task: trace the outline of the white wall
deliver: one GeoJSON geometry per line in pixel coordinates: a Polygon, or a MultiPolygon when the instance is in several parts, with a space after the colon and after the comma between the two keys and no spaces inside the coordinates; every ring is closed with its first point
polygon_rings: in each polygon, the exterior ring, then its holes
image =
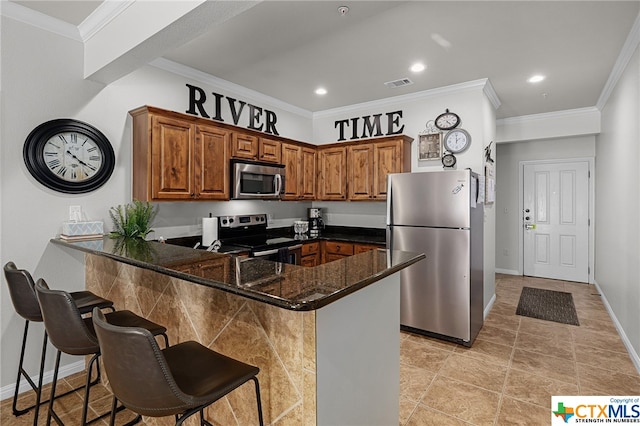
{"type": "MultiPolygon", "coordinates": [[[[47,276],[52,287],[76,290],[84,287],[82,262],[70,262],[66,271],[74,278],[73,282],[64,282],[60,276],[60,259],[73,255],[51,246],[48,240],[60,232],[61,223],[67,218],[69,205],[81,205],[90,219],[103,220],[107,229],[111,227],[108,211],[111,206],[127,203],[131,198],[131,122],[128,111],[146,104],[181,112],[187,110],[188,94],[185,83],[195,84],[209,92],[228,94],[226,89],[147,66],[107,86],[83,79],[83,47],[81,43],[2,16],[1,28],[2,76],[1,166],[2,215],[0,225],[0,264],[13,260],[19,267],[29,269],[36,276],[47,276]],[[34,127],[50,119],[63,117],[74,118],[88,122],[100,129],[112,143],[116,154],[116,166],[112,177],[102,188],[85,195],[66,195],[46,189],[31,177],[23,162],[22,149],[25,138],[34,127]]],[[[273,214],[275,218],[285,218],[292,214],[306,216],[306,207],[311,203],[285,203],[265,202],[258,206],[237,201],[223,205],[219,203],[161,204],[157,225],[168,226],[199,223],[200,217],[209,213],[239,213],[263,211],[273,214]]],[[[0,342],[2,361],[0,368],[0,387],[14,382],[23,322],[15,313],[5,285],[1,286],[0,342]]],[[[277,128],[282,136],[300,140],[311,140],[311,116],[302,116],[266,103],[265,98],[252,99],[245,93],[234,97],[274,111],[278,117],[277,128]]],[[[31,329],[26,367],[36,375],[42,327],[37,323],[31,329]]],[[[78,358],[64,357],[62,363],[77,362],[78,358]]]]}
{"type": "MultiPolygon", "coordinates": [[[[622,328],[623,339],[635,349],[636,354],[640,353],[640,264],[640,221],[638,213],[640,209],[640,123],[640,54],[636,46],[635,52],[602,111],[602,131],[596,140],[596,256],[595,275],[596,281],[614,314],[616,323],[622,328]]],[[[640,369],[636,355],[636,366],[640,369]]]]}
{"type": "Polygon", "coordinates": [[[496,198],[495,209],[496,213],[495,248],[495,259],[496,269],[501,272],[517,274],[519,269],[519,260],[522,255],[522,248],[519,243],[520,227],[520,210],[519,165],[520,161],[574,158],[595,157],[595,136],[577,136],[577,137],[542,140],[535,140],[513,143],[501,143],[496,146],[497,163],[500,167],[496,175],[496,198]]]}

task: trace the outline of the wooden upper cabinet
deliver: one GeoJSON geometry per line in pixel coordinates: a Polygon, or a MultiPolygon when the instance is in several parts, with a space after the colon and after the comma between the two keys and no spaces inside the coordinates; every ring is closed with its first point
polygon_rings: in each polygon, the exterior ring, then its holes
{"type": "Polygon", "coordinates": [[[367,143],[351,145],[348,148],[348,156],[347,160],[348,168],[347,176],[349,200],[386,200],[387,186],[387,176],[392,173],[402,173],[411,171],[411,143],[412,139],[405,136],[385,138],[367,143]]]}
{"type": "Polygon", "coordinates": [[[161,110],[151,107],[141,107],[131,112],[133,119],[133,198],[143,201],[219,200],[229,200],[229,175],[228,154],[231,131],[206,124],[196,124],[195,120],[177,113],[161,110]]]}
{"type": "Polygon", "coordinates": [[[299,189],[300,198],[307,200],[314,200],[316,196],[317,168],[317,152],[315,148],[302,147],[300,152],[301,156],[301,159],[300,163],[302,170],[299,177],[301,180],[301,186],[299,189]]]}
{"type": "Polygon", "coordinates": [[[196,128],[195,161],[195,197],[204,200],[227,200],[230,198],[229,147],[231,136],[231,131],[217,127],[198,124],[196,128]]]}
{"type": "Polygon", "coordinates": [[[285,165],[285,193],[283,199],[288,200],[311,200],[315,199],[316,176],[316,150],[308,147],[286,143],[282,143],[282,164],[285,165]]]}
{"type": "Polygon", "coordinates": [[[190,199],[194,193],[193,168],[193,152],[195,132],[195,127],[194,123],[161,116],[152,116],[151,147],[152,166],[151,171],[151,199],[190,199]]]}
{"type": "Polygon", "coordinates": [[[299,155],[301,147],[296,145],[284,143],[282,145],[282,163],[285,167],[285,189],[283,198],[286,200],[297,200],[299,196],[300,179],[299,172],[299,155]]]}
{"type": "Polygon", "coordinates": [[[347,146],[347,168],[348,196],[349,200],[369,200],[373,198],[374,159],[374,144],[360,144],[347,146]]]}
{"type": "Polygon", "coordinates": [[[318,200],[347,200],[346,182],[347,160],[347,150],[345,146],[336,146],[338,147],[323,148],[318,150],[318,171],[319,175],[318,186],[318,200]]]}
{"type": "Polygon", "coordinates": [[[260,161],[271,162],[280,164],[282,160],[281,151],[281,142],[276,140],[265,138],[260,137],[259,139],[258,160],[260,161]]]}
{"type": "Polygon", "coordinates": [[[231,153],[232,157],[252,160],[256,160],[258,155],[258,138],[259,137],[239,132],[233,132],[232,138],[231,153]]]}

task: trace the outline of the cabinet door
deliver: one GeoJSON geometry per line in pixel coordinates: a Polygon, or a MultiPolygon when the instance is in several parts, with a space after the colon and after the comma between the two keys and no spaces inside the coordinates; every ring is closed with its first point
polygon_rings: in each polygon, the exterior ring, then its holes
{"type": "Polygon", "coordinates": [[[232,151],[231,155],[235,158],[240,158],[253,160],[257,160],[258,150],[258,137],[238,132],[234,132],[232,136],[232,151]]]}
{"type": "Polygon", "coordinates": [[[314,200],[316,195],[316,180],[317,172],[316,151],[315,149],[303,147],[301,150],[302,159],[299,164],[301,165],[301,171],[300,176],[301,182],[299,190],[299,194],[302,199],[309,200],[314,200]]]}
{"type": "Polygon", "coordinates": [[[318,198],[322,200],[344,200],[347,198],[346,187],[346,147],[335,147],[333,148],[322,149],[318,151],[320,179],[318,186],[318,198]]]}
{"type": "Polygon", "coordinates": [[[231,132],[225,129],[221,129],[211,126],[197,125],[196,130],[195,161],[195,180],[196,198],[206,200],[228,200],[230,191],[229,182],[229,157],[228,152],[231,135],[231,132]]]}
{"type": "Polygon", "coordinates": [[[193,151],[195,135],[195,125],[189,122],[161,116],[152,116],[152,199],[189,199],[193,197],[194,191],[193,164],[193,151]]]}
{"type": "Polygon", "coordinates": [[[258,159],[261,161],[271,162],[281,164],[281,142],[275,140],[264,138],[260,138],[259,143],[259,152],[258,159]]]}
{"type": "Polygon", "coordinates": [[[285,167],[285,187],[284,200],[297,200],[299,196],[300,177],[298,173],[300,168],[299,166],[300,160],[299,162],[301,148],[296,145],[283,143],[282,146],[282,163],[285,167]]]}
{"type": "Polygon", "coordinates": [[[352,145],[348,147],[347,165],[348,169],[348,192],[350,200],[370,200],[373,196],[374,154],[374,144],[360,144],[358,145],[352,145]]]}
{"type": "Polygon", "coordinates": [[[402,143],[399,139],[398,141],[385,142],[375,143],[373,151],[373,161],[375,165],[373,172],[373,198],[380,200],[386,200],[387,190],[387,174],[405,172],[402,168],[401,153],[402,143]]]}

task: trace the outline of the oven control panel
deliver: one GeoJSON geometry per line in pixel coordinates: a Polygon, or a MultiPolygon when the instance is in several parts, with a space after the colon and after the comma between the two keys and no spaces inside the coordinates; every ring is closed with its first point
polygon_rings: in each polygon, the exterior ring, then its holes
{"type": "Polygon", "coordinates": [[[267,222],[267,214],[251,214],[249,215],[244,215],[222,216],[219,217],[219,224],[220,228],[241,228],[259,226],[266,226],[267,222]]]}

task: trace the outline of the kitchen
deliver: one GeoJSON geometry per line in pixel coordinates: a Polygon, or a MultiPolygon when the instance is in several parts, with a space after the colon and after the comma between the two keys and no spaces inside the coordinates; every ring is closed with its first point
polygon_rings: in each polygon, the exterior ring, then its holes
{"type": "MultiPolygon", "coordinates": [[[[29,223],[28,238],[30,242],[17,257],[16,261],[56,282],[65,282],[57,266],[61,262],[74,262],[74,282],[80,283],[84,280],[81,259],[54,251],[46,244],[66,216],[70,204],[81,204],[89,217],[108,221],[106,214],[109,207],[128,201],[132,172],[125,166],[132,161],[131,152],[123,146],[130,140],[132,129],[127,117],[127,112],[142,105],[160,106],[177,111],[185,111],[188,93],[185,84],[189,83],[206,89],[207,93],[222,93],[235,99],[250,100],[235,87],[219,88],[220,82],[192,71],[189,75],[179,75],[156,66],[146,66],[106,86],[82,78],[82,44],[64,37],[51,37],[49,32],[3,17],[3,48],[3,96],[7,97],[3,106],[3,203],[2,256],[7,259],[14,257],[15,247],[23,245],[25,235],[14,218],[29,223]],[[105,188],[83,196],[62,197],[42,188],[30,178],[20,161],[22,144],[29,130],[39,123],[58,115],[74,117],[95,124],[103,130],[117,149],[118,168],[105,188]],[[26,65],[12,70],[7,64],[15,61],[26,65]],[[35,70],[48,68],[46,78],[35,70]],[[33,103],[31,94],[38,94],[39,103],[33,103]],[[55,65],[44,63],[45,58],[51,59],[55,65]],[[55,60],[49,56],[46,52],[55,52],[55,60]],[[22,200],[18,205],[7,200],[22,200]],[[4,143],[9,140],[18,141],[14,144],[4,143]],[[43,204],[47,206],[45,215],[42,211],[43,204]]],[[[430,93],[426,101],[401,101],[400,109],[396,105],[363,107],[357,113],[345,112],[328,113],[315,117],[272,100],[268,103],[257,100],[250,103],[275,111],[278,117],[277,128],[279,133],[300,141],[337,141],[336,120],[402,110],[406,133],[414,137],[425,127],[426,119],[433,119],[447,107],[456,111],[475,139],[468,151],[458,158],[458,167],[480,168],[484,145],[493,139],[493,107],[485,95],[486,81],[451,88],[449,92],[430,93]]],[[[301,202],[249,201],[238,200],[221,203],[162,203],[156,229],[175,228],[179,231],[199,225],[199,218],[225,215],[231,210],[237,214],[249,214],[263,211],[271,215],[276,223],[289,223],[290,219],[305,218],[309,207],[324,207],[327,222],[348,226],[384,227],[385,205],[378,202],[348,203],[325,201],[301,202]]],[[[620,198],[606,192],[617,180],[620,160],[632,171],[638,159],[634,145],[634,130],[624,125],[622,129],[614,128],[609,115],[603,114],[602,129],[624,132],[614,150],[607,149],[605,135],[595,143],[598,157],[598,185],[603,185],[598,194],[598,228],[607,242],[608,227],[599,221],[609,217],[609,206],[622,206],[620,198]]],[[[485,302],[493,295],[491,274],[495,267],[495,243],[491,240],[495,234],[496,207],[488,206],[485,240],[485,302]]],[[[3,348],[9,348],[18,338],[18,325],[13,318],[3,290],[3,348]]],[[[615,310],[619,313],[629,336],[634,336],[634,321],[626,316],[620,291],[635,293],[634,287],[629,284],[619,289],[615,286],[610,289],[615,310]]],[[[14,369],[8,365],[15,354],[3,351],[3,386],[10,383],[14,369]]],[[[611,266],[600,266],[605,284],[618,275],[614,266],[619,260],[606,260],[611,266]]],[[[541,139],[568,136],[563,128],[550,135],[551,125],[542,125],[543,132],[537,133],[541,139]]],[[[617,242],[597,248],[600,253],[616,252],[617,242]]],[[[575,130],[576,122],[569,122],[570,131],[581,136],[582,130],[575,130]]],[[[412,168],[420,169],[417,156],[413,155],[412,168]]],[[[631,266],[618,265],[624,270],[635,276],[631,266]]],[[[626,191],[632,198],[637,200],[637,191],[626,191]]],[[[633,258],[633,247],[627,244],[628,255],[633,258]]]]}

